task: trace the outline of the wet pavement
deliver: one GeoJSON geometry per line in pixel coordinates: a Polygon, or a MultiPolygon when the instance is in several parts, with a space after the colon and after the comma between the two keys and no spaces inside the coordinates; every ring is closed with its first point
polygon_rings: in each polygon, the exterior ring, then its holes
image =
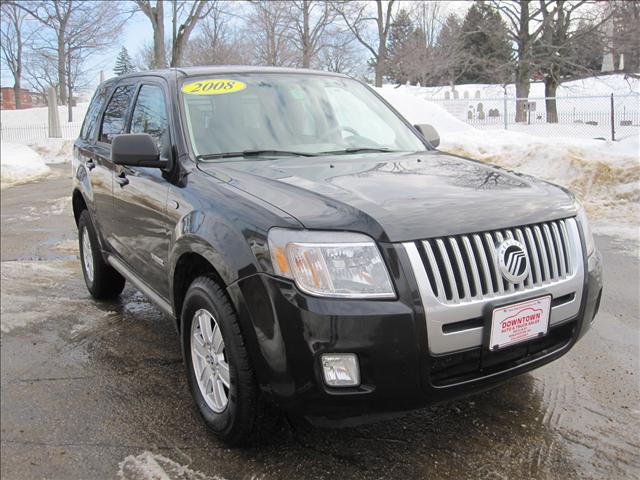
{"type": "Polygon", "coordinates": [[[589,334],[566,356],[547,366],[517,378],[489,392],[416,411],[394,420],[361,427],[336,430],[313,428],[300,419],[287,420],[269,445],[247,449],[228,449],[207,433],[190,400],[174,325],[130,286],[116,302],[96,302],[89,297],[84,285],[77,254],[76,231],[72,218],[67,167],[55,167],[59,177],[2,190],[1,345],[1,478],[6,479],[48,478],[59,479],[117,478],[133,479],[410,478],[537,478],[636,478],[640,477],[639,294],[640,268],[637,245],[609,237],[596,238],[605,260],[605,291],[598,320],[589,334]]]}

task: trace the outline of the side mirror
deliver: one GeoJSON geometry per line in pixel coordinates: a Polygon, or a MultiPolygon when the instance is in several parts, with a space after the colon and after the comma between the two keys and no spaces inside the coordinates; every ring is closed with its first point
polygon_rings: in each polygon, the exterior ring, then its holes
{"type": "Polygon", "coordinates": [[[158,148],[154,140],[149,134],[143,133],[137,133],[135,134],[123,134],[115,136],[112,141],[111,148],[111,159],[114,164],[121,165],[146,167],[157,168],[165,168],[169,162],[160,159],[158,148]]]}
{"type": "Polygon", "coordinates": [[[439,135],[436,130],[432,125],[428,124],[417,124],[413,126],[422,134],[422,135],[434,148],[438,147],[440,143],[440,139],[439,135]]]}

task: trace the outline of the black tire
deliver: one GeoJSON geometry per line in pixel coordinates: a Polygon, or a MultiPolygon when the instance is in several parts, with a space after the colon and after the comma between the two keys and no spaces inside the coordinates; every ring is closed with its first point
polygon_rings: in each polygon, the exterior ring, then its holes
{"type": "Polygon", "coordinates": [[[84,279],[88,290],[95,299],[111,299],[116,297],[123,291],[125,284],[125,278],[121,275],[112,267],[104,261],[101,252],[95,229],[93,225],[88,210],[83,210],[80,216],[78,224],[78,233],[80,253],[80,257],[84,279]],[[90,250],[88,257],[92,263],[93,273],[88,272],[85,262],[84,236],[88,235],[90,250]]]}
{"type": "Polygon", "coordinates": [[[215,436],[230,446],[235,446],[262,443],[279,425],[280,413],[264,400],[258,387],[250,360],[233,307],[223,289],[213,280],[207,277],[198,277],[191,284],[185,297],[181,315],[181,333],[183,357],[185,362],[189,386],[197,408],[207,427],[215,436]],[[195,367],[192,359],[191,344],[194,340],[192,326],[196,313],[205,309],[214,319],[220,330],[224,344],[224,359],[229,365],[229,385],[227,395],[227,404],[221,412],[217,413],[207,404],[196,379],[195,367]]]}

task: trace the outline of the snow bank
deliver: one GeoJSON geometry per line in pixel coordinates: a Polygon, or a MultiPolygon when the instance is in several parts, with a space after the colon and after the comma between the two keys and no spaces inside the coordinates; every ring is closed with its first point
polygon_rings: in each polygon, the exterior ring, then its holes
{"type": "Polygon", "coordinates": [[[457,119],[439,106],[416,95],[408,88],[383,87],[377,90],[412,123],[431,123],[438,131],[441,138],[440,150],[463,155],[537,177],[569,188],[585,205],[592,219],[597,220],[602,224],[619,225],[615,233],[627,232],[626,236],[637,239],[639,234],[638,223],[640,216],[640,148],[638,135],[633,135],[617,142],[601,140],[558,137],[545,138],[512,131],[477,129],[457,119]]]}
{"type": "Polygon", "coordinates": [[[3,188],[10,185],[27,182],[48,174],[50,173],[50,169],[45,163],[44,159],[34,150],[24,145],[2,142],[0,145],[0,180],[3,188]]]}

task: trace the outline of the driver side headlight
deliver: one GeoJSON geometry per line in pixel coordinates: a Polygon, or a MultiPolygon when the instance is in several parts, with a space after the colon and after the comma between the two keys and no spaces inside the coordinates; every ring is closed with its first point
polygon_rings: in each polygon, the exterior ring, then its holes
{"type": "Polygon", "coordinates": [[[395,292],[385,264],[374,241],[366,235],[346,232],[328,232],[291,230],[274,228],[269,231],[268,240],[270,253],[274,271],[278,275],[294,280],[300,290],[312,295],[326,297],[359,298],[395,298],[395,292]]]}
{"type": "Polygon", "coordinates": [[[579,224],[582,229],[585,241],[585,245],[588,258],[595,250],[595,243],[592,230],[588,220],[586,211],[584,207],[580,202],[576,200],[575,203],[577,210],[576,218],[579,224]]]}

